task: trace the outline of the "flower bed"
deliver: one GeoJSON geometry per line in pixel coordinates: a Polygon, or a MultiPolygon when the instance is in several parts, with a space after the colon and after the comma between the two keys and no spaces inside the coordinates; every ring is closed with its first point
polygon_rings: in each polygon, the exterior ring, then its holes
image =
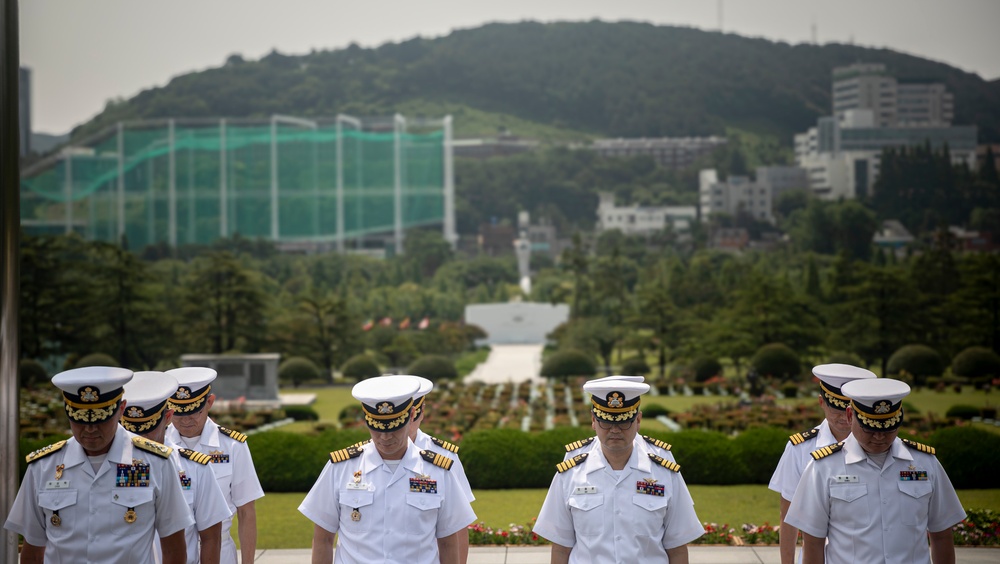
{"type": "Polygon", "coordinates": [[[988,509],[967,509],[967,518],[953,528],[954,544],[966,546],[1000,546],[1000,514],[988,509]]]}

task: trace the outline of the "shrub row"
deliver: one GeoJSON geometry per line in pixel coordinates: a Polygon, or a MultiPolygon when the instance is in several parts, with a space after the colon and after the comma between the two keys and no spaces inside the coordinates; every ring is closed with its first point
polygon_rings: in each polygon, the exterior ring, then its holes
{"type": "MultiPolygon", "coordinates": [[[[555,465],[563,459],[565,444],[591,436],[593,431],[584,427],[564,427],[538,433],[526,433],[512,428],[470,432],[462,441],[461,458],[472,487],[483,489],[548,488],[555,471],[555,465]]],[[[673,445],[673,452],[688,484],[717,485],[767,483],[784,449],[788,436],[788,430],[771,427],[756,427],[731,438],[720,432],[691,430],[674,433],[647,433],[673,445]]],[[[250,444],[257,472],[265,492],[304,492],[309,490],[329,459],[328,453],[369,438],[368,431],[359,429],[341,430],[329,429],[314,435],[291,433],[278,430],[259,433],[250,438],[250,444]]],[[[957,489],[993,488],[992,473],[1000,464],[1000,435],[972,427],[950,427],[938,430],[926,442],[938,449],[937,456],[957,489]]],[[[60,438],[51,438],[44,441],[20,440],[22,474],[25,468],[23,456],[60,438]]]]}

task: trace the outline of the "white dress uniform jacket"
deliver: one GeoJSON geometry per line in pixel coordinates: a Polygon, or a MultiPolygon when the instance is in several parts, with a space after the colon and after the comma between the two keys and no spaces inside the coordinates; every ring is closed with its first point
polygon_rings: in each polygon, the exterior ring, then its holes
{"type": "MultiPolygon", "coordinates": [[[[247,443],[234,439],[219,431],[219,426],[209,416],[195,450],[216,457],[210,465],[232,515],[223,521],[220,564],[235,564],[237,560],[237,551],[230,533],[232,518],[238,507],[265,496],[256,473],[249,447],[247,443]]],[[[186,445],[175,427],[169,426],[164,440],[168,443],[186,445]]]]}
{"type": "Polygon", "coordinates": [[[370,444],[363,445],[360,456],[336,463],[328,463],[298,509],[315,524],[332,533],[339,533],[334,562],[405,562],[409,564],[435,564],[439,561],[437,539],[452,535],[475,521],[476,516],[466,498],[456,477],[450,472],[425,460],[412,441],[408,441],[408,447],[394,473],[385,463],[374,446],[370,444]],[[419,490],[421,480],[426,491],[413,491],[415,486],[419,490]]]}
{"type": "Polygon", "coordinates": [[[874,465],[852,434],[845,441],[842,449],[812,462],[806,467],[786,517],[789,524],[815,537],[826,537],[825,559],[830,564],[870,562],[917,564],[930,562],[926,533],[945,530],[965,518],[966,514],[943,468],[934,456],[906,446],[898,437],[893,443],[882,469],[874,465]]]}
{"type": "Polygon", "coordinates": [[[443,455],[453,460],[453,464],[450,471],[457,479],[466,498],[470,503],[476,500],[472,491],[471,486],[464,471],[464,468],[458,454],[447,450],[437,445],[433,440],[431,436],[418,429],[416,439],[414,442],[419,449],[432,451],[443,455]]]}
{"type": "Polygon", "coordinates": [[[184,498],[174,465],[169,459],[134,446],[132,439],[136,436],[119,426],[105,460],[96,473],[83,449],[72,437],[57,451],[30,463],[4,528],[24,536],[26,542],[36,546],[45,546],[45,563],[153,563],[154,534],[167,537],[195,523],[184,498]],[[117,485],[119,464],[132,467],[136,460],[148,465],[148,485],[128,487],[117,485]],[[135,522],[126,523],[125,516],[130,507],[135,513],[135,522]],[[63,467],[58,481],[56,468],[63,467]]]}
{"type": "Polygon", "coordinates": [[[654,463],[648,455],[657,452],[643,441],[635,444],[628,464],[617,475],[607,462],[600,448],[596,447],[587,453],[587,459],[576,466],[555,475],[532,531],[555,543],[572,548],[569,561],[575,563],[667,562],[666,550],[689,543],[704,534],[704,529],[695,512],[693,502],[681,474],[654,463]],[[655,485],[663,486],[662,496],[639,492],[639,482],[650,478],[656,480],[655,485]]]}
{"type": "MultiPolygon", "coordinates": [[[[181,455],[180,449],[187,447],[175,444],[167,444],[174,449],[170,457],[178,468],[183,495],[195,519],[195,525],[185,528],[185,537],[187,549],[187,564],[200,564],[200,539],[199,532],[231,518],[232,513],[220,488],[210,465],[181,455]]],[[[192,458],[201,459],[196,456],[192,458]]]]}
{"type": "Polygon", "coordinates": [[[779,493],[783,499],[791,501],[805,467],[813,460],[811,453],[821,447],[833,444],[838,442],[830,430],[828,422],[825,418],[815,429],[818,431],[816,435],[798,444],[794,444],[790,441],[786,443],[784,451],[768,485],[769,489],[779,493]]]}

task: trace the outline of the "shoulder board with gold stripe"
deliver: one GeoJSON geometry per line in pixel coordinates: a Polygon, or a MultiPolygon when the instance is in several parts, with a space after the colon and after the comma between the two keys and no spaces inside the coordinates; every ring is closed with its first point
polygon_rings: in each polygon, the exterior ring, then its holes
{"type": "Polygon", "coordinates": [[[909,447],[928,454],[936,455],[936,449],[933,447],[907,439],[900,439],[904,444],[909,447]]]}
{"type": "Polygon", "coordinates": [[[193,450],[185,448],[178,448],[179,455],[198,464],[206,465],[211,462],[211,458],[209,455],[193,450]]]}
{"type": "Polygon", "coordinates": [[[667,451],[671,450],[672,445],[661,440],[657,439],[644,435],[641,437],[648,443],[652,445],[667,451]]]}
{"type": "Polygon", "coordinates": [[[582,453],[562,462],[557,464],[556,467],[558,472],[562,473],[576,466],[586,460],[589,454],[590,453],[582,453]]]}
{"type": "Polygon", "coordinates": [[[218,427],[220,433],[224,434],[237,441],[245,443],[247,440],[247,435],[234,430],[232,430],[222,426],[218,427]]]}
{"type": "Polygon", "coordinates": [[[366,439],[368,440],[360,441],[350,446],[354,448],[359,448],[364,446],[372,441],[371,439],[366,439]]]}
{"type": "Polygon", "coordinates": [[[450,471],[453,463],[453,460],[443,455],[427,450],[421,450],[420,453],[423,458],[435,465],[450,471]]]}
{"type": "Polygon", "coordinates": [[[438,446],[453,453],[457,454],[461,448],[458,446],[446,441],[439,439],[435,437],[431,436],[430,438],[433,443],[438,446]]]}
{"type": "Polygon", "coordinates": [[[26,455],[26,462],[29,464],[56,452],[65,446],[68,440],[62,440],[34,451],[26,455]]]}
{"type": "Polygon", "coordinates": [[[811,430],[799,433],[794,434],[789,437],[789,441],[794,445],[800,444],[818,435],[820,429],[816,428],[811,429],[811,430]]]}
{"type": "Polygon", "coordinates": [[[363,448],[359,446],[352,446],[340,450],[331,452],[330,455],[331,463],[337,463],[358,457],[362,454],[363,448]]]}
{"type": "Polygon", "coordinates": [[[168,458],[173,450],[172,448],[144,437],[137,436],[132,438],[133,445],[142,450],[156,454],[164,458],[168,458]]]}
{"type": "Polygon", "coordinates": [[[565,445],[564,447],[567,453],[578,449],[588,445],[594,441],[595,437],[591,437],[584,439],[575,441],[565,445]]]}
{"type": "Polygon", "coordinates": [[[819,460],[825,457],[837,452],[843,448],[844,442],[842,441],[837,443],[825,446],[810,453],[814,460],[819,460]]]}
{"type": "Polygon", "coordinates": [[[657,464],[674,472],[680,472],[680,466],[674,462],[668,460],[652,453],[649,453],[648,456],[657,464]]]}

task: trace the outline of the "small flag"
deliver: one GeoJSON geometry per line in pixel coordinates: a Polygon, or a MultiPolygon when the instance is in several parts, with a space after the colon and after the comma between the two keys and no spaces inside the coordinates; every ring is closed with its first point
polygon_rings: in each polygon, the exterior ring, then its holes
{"type": "Polygon", "coordinates": [[[400,322],[399,327],[400,330],[404,330],[408,328],[409,327],[411,322],[409,317],[407,317],[402,321],[400,322]]]}
{"type": "Polygon", "coordinates": [[[390,326],[392,325],[392,321],[391,317],[384,317],[379,323],[383,326],[390,326]]]}
{"type": "Polygon", "coordinates": [[[418,329],[423,330],[428,328],[429,326],[429,318],[425,316],[419,323],[418,325],[418,329]]]}
{"type": "Polygon", "coordinates": [[[367,331],[371,330],[374,326],[374,320],[370,318],[363,324],[362,329],[363,331],[367,331]]]}

